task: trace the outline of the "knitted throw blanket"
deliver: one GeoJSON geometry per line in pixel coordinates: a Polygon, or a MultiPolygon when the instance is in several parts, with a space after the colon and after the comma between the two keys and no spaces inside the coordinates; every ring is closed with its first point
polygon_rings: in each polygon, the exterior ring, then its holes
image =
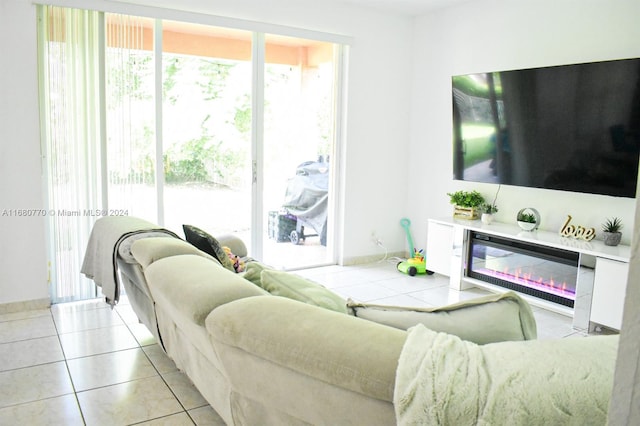
{"type": "Polygon", "coordinates": [[[604,425],[606,421],[617,351],[618,336],[598,336],[496,343],[481,346],[464,341],[452,335],[432,331],[421,325],[411,328],[399,360],[394,395],[394,404],[399,425],[577,425],[604,425]]]}

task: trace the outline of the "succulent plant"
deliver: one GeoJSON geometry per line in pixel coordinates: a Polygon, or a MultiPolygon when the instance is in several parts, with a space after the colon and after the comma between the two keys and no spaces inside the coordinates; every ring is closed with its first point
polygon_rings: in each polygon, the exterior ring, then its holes
{"type": "Polygon", "coordinates": [[[522,213],[518,213],[517,220],[517,221],[529,223],[536,223],[536,218],[534,214],[521,212],[522,213]]]}
{"type": "Polygon", "coordinates": [[[605,232],[616,233],[616,232],[620,232],[620,230],[623,226],[620,218],[616,217],[612,218],[608,218],[602,226],[602,230],[605,232]]]}

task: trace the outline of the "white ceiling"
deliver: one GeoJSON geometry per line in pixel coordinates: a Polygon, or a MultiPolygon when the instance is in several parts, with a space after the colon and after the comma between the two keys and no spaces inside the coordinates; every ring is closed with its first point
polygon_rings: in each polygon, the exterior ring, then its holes
{"type": "Polygon", "coordinates": [[[388,12],[414,16],[419,16],[433,10],[448,7],[457,4],[469,1],[471,0],[340,0],[341,2],[348,3],[365,7],[369,7],[388,12]]]}

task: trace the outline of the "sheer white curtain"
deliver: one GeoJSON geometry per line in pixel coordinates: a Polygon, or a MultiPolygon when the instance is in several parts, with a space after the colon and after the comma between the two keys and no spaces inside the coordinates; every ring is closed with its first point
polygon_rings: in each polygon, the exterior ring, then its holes
{"type": "Polygon", "coordinates": [[[131,187],[140,176],[133,164],[139,160],[132,154],[134,121],[131,117],[132,106],[131,99],[138,76],[131,69],[136,60],[130,60],[131,53],[142,47],[142,31],[140,25],[118,15],[107,15],[100,12],[40,5],[38,9],[39,74],[40,80],[42,144],[48,204],[51,297],[53,302],[80,300],[98,296],[95,284],[80,274],[80,269],[90,231],[95,220],[117,208],[121,214],[127,214],[133,198],[131,187]],[[112,93],[107,99],[106,93],[112,93]]]}
{"type": "Polygon", "coordinates": [[[157,207],[155,186],[156,146],[155,128],[156,112],[154,92],[155,86],[153,43],[153,19],[117,14],[106,14],[105,80],[106,137],[105,155],[107,159],[108,203],[112,213],[142,217],[153,222],[157,222],[157,207]]]}
{"type": "Polygon", "coordinates": [[[80,266],[93,219],[88,212],[101,207],[100,174],[100,62],[99,24],[103,14],[96,12],[46,6],[38,6],[38,20],[41,108],[41,123],[43,135],[43,152],[46,177],[49,214],[50,271],[51,295],[54,302],[96,297],[96,289],[93,282],[80,275],[80,266]]]}

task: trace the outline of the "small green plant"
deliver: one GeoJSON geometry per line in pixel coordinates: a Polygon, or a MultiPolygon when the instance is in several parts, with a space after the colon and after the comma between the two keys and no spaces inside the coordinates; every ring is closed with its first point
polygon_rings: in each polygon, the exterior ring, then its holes
{"type": "Polygon", "coordinates": [[[485,202],[484,197],[477,191],[464,191],[460,190],[453,193],[447,193],[450,198],[450,203],[457,206],[470,208],[482,206],[485,202]]]}
{"type": "Polygon", "coordinates": [[[498,212],[498,208],[497,205],[494,204],[484,203],[481,207],[482,212],[488,214],[494,214],[498,212]]]}
{"type": "Polygon", "coordinates": [[[620,232],[620,230],[623,226],[620,218],[615,217],[613,218],[607,219],[603,225],[602,224],[602,229],[604,232],[608,232],[613,233],[620,232]]]}
{"type": "Polygon", "coordinates": [[[519,212],[517,217],[517,221],[529,223],[536,223],[536,218],[534,214],[530,213],[523,212],[519,212]]]}
{"type": "Polygon", "coordinates": [[[498,212],[498,208],[496,203],[497,199],[501,186],[502,185],[499,185],[495,195],[492,203],[484,203],[481,207],[482,211],[485,213],[490,214],[494,214],[498,212]]]}

